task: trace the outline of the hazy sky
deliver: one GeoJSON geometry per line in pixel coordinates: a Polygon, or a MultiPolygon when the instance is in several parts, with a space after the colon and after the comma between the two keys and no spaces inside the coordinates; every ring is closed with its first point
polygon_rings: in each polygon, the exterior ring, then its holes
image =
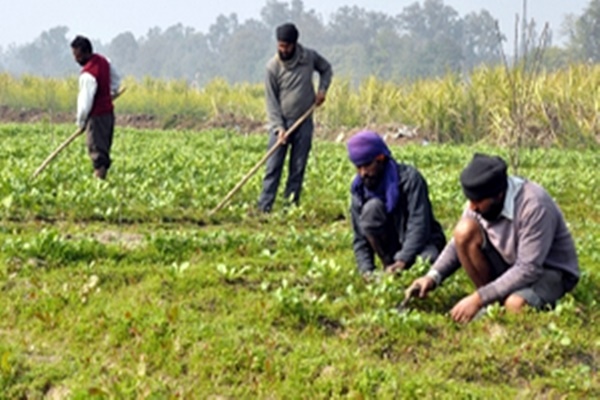
{"type": "MultiPolygon", "coordinates": [[[[218,15],[236,13],[240,22],[250,18],[260,19],[260,11],[268,0],[203,0],[199,1],[185,0],[105,0],[92,2],[83,0],[0,0],[0,45],[4,48],[11,44],[19,45],[33,41],[41,32],[60,25],[69,27],[69,35],[83,34],[91,38],[100,40],[105,44],[119,34],[128,31],[139,37],[146,34],[151,27],[167,28],[178,23],[191,27],[198,31],[207,32],[210,25],[215,22],[218,15]]],[[[444,4],[448,5],[455,9],[461,17],[470,12],[486,9],[500,21],[500,28],[512,44],[516,13],[521,14],[523,0],[445,0],[444,4]]],[[[566,14],[580,15],[591,0],[528,0],[528,20],[534,18],[540,27],[547,21],[554,34],[555,44],[559,39],[560,27],[566,14]]],[[[384,12],[394,16],[402,12],[405,7],[416,2],[416,0],[303,0],[305,10],[313,9],[327,21],[330,14],[341,7],[355,5],[368,10],[384,12]]]]}

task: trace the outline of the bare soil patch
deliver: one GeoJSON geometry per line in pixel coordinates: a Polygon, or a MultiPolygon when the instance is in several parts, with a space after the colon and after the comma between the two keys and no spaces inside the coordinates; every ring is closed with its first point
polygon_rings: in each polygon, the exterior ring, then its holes
{"type": "MultiPolygon", "coordinates": [[[[200,119],[184,115],[174,114],[166,118],[148,114],[123,114],[116,112],[116,125],[123,127],[128,127],[136,129],[159,129],[188,130],[199,131],[211,129],[228,129],[240,134],[265,134],[267,130],[266,121],[258,121],[247,117],[229,113],[225,113],[209,119],[200,119]]],[[[427,144],[430,140],[426,134],[413,127],[407,126],[401,123],[373,124],[362,127],[349,127],[333,128],[320,124],[317,117],[316,122],[316,134],[318,138],[339,142],[344,142],[352,135],[364,129],[373,130],[384,136],[387,142],[397,145],[412,142],[427,144]]],[[[0,105],[0,122],[7,123],[37,123],[44,122],[57,124],[74,123],[74,113],[60,112],[50,112],[46,110],[34,109],[16,108],[0,105]]]]}

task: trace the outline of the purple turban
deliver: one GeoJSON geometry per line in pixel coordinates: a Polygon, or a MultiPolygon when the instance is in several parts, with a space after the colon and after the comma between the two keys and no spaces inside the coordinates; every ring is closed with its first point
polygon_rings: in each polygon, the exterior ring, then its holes
{"type": "Polygon", "coordinates": [[[357,167],[371,163],[378,156],[382,154],[386,156],[386,161],[382,179],[378,188],[371,190],[365,187],[359,174],[356,175],[351,186],[351,193],[357,195],[364,201],[375,197],[381,200],[385,203],[387,212],[391,213],[397,206],[400,194],[399,189],[398,165],[392,157],[391,151],[380,136],[376,133],[372,131],[362,131],[350,138],[347,143],[348,154],[350,159],[357,167]]]}
{"type": "Polygon", "coordinates": [[[389,158],[392,156],[388,147],[380,136],[376,132],[370,131],[361,131],[349,139],[347,143],[347,147],[349,158],[355,166],[361,166],[371,163],[377,156],[382,154],[389,158]]]}

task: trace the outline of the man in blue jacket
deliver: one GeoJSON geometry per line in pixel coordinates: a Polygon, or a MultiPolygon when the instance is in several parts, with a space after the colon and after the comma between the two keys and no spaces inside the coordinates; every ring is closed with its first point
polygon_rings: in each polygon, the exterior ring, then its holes
{"type": "Polygon", "coordinates": [[[374,257],[376,253],[387,272],[397,272],[410,268],[418,256],[430,262],[435,261],[446,243],[442,228],[434,216],[428,194],[427,182],[414,167],[396,162],[384,141],[376,132],[363,131],[350,138],[347,144],[349,158],[357,168],[357,174],[351,185],[351,214],[354,233],[353,247],[359,271],[364,275],[369,275],[375,268],[374,257]]]}

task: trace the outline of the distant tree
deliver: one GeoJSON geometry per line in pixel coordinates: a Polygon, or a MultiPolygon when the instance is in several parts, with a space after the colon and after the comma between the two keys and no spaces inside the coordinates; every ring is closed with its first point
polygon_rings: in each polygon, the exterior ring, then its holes
{"type": "Polygon", "coordinates": [[[178,58],[173,61],[185,66],[184,73],[181,77],[193,80],[197,83],[206,83],[213,79],[215,73],[218,69],[215,63],[213,52],[210,49],[207,36],[199,32],[189,32],[185,39],[178,48],[178,58]]]}
{"type": "Polygon", "coordinates": [[[147,35],[138,42],[137,55],[134,66],[135,76],[146,76],[165,78],[188,79],[186,80],[198,79],[198,71],[203,70],[209,70],[213,73],[213,58],[205,34],[195,32],[193,28],[185,27],[180,23],[167,28],[164,32],[159,28],[150,29],[147,35]]]}
{"type": "Polygon", "coordinates": [[[442,36],[450,37],[453,39],[460,39],[460,20],[457,12],[451,7],[444,4],[443,0],[425,0],[422,7],[418,2],[405,8],[399,16],[402,29],[413,36],[426,40],[435,40],[442,36]]]}
{"type": "MultiPolygon", "coordinates": [[[[358,83],[366,77],[374,75],[382,79],[401,80],[438,76],[450,72],[468,71],[481,64],[499,63],[503,37],[499,35],[494,18],[485,10],[460,18],[457,12],[441,0],[423,0],[411,4],[395,17],[354,6],[343,6],[329,16],[326,25],[315,9],[307,9],[302,0],[266,0],[258,18],[240,22],[236,14],[219,15],[205,34],[178,23],[164,30],[156,26],[137,39],[131,32],[120,33],[106,45],[93,39],[94,50],[109,56],[122,74],[143,77],[187,79],[200,86],[219,76],[232,83],[242,81],[259,82],[263,80],[265,63],[275,52],[275,27],[286,22],[292,22],[299,28],[301,43],[318,51],[332,62],[336,76],[350,78],[353,83],[358,83]]],[[[535,21],[521,23],[523,42],[516,47],[523,54],[548,48],[542,65],[547,68],[559,68],[574,57],[595,62],[600,61],[600,0],[592,0],[582,16],[569,16],[563,25],[569,39],[567,49],[551,48],[551,34],[546,29],[538,36],[535,21]]],[[[66,26],[59,26],[44,32],[32,42],[21,46],[13,45],[0,50],[0,70],[50,76],[63,76],[76,73],[77,67],[72,58],[66,26]]],[[[515,62],[527,61],[516,56],[515,62]]]]}
{"type": "Polygon", "coordinates": [[[472,68],[481,64],[495,64],[501,61],[502,42],[507,38],[500,32],[496,21],[487,10],[482,10],[481,12],[467,14],[463,19],[463,41],[463,52],[464,66],[466,70],[471,70],[472,68]]]}
{"type": "Polygon", "coordinates": [[[300,33],[299,41],[304,44],[315,47],[322,47],[321,44],[325,41],[326,29],[320,16],[312,9],[306,10],[301,0],[293,0],[288,3],[269,0],[265,6],[261,9],[261,21],[271,34],[273,46],[275,42],[275,36],[274,34],[276,27],[284,23],[291,22],[295,24],[300,33]]]}
{"type": "Polygon", "coordinates": [[[146,36],[141,38],[139,42],[139,48],[137,54],[137,58],[135,66],[136,76],[141,77],[146,76],[161,77],[162,64],[164,60],[165,45],[162,41],[162,31],[160,27],[155,27],[148,30],[146,36]]]}
{"type": "Polygon", "coordinates": [[[444,5],[443,0],[425,0],[422,7],[419,3],[415,3],[405,8],[398,18],[401,31],[410,38],[410,52],[413,58],[413,64],[408,70],[413,77],[421,77],[444,74],[449,71],[455,71],[459,70],[463,60],[463,27],[457,13],[452,7],[444,5]]]}
{"type": "Polygon", "coordinates": [[[405,38],[400,37],[395,28],[391,26],[384,25],[379,30],[375,38],[371,53],[371,58],[373,66],[372,74],[386,80],[403,80],[406,76],[404,69],[405,60],[412,56],[406,53],[407,45],[405,38]]]}
{"type": "Polygon", "coordinates": [[[274,42],[271,39],[272,34],[263,24],[256,20],[250,19],[236,29],[228,39],[223,42],[220,49],[220,71],[223,77],[232,82],[239,82],[243,81],[254,82],[261,82],[264,77],[265,66],[268,58],[274,54],[275,48],[270,45],[274,42]]]}
{"type": "Polygon", "coordinates": [[[268,27],[266,28],[272,29],[281,24],[284,23],[293,21],[294,17],[292,14],[291,6],[288,3],[275,0],[267,0],[266,4],[261,10],[261,19],[263,23],[268,27]]]}
{"type": "Polygon", "coordinates": [[[339,45],[330,47],[324,54],[331,63],[334,69],[336,76],[350,79],[354,84],[358,84],[362,78],[374,74],[365,47],[357,43],[353,43],[345,45],[339,45]]]}
{"type": "Polygon", "coordinates": [[[17,49],[15,55],[20,62],[25,73],[47,76],[64,76],[73,72],[73,60],[70,48],[70,42],[66,36],[68,28],[64,26],[58,26],[44,32],[33,42],[17,49]]]}
{"type": "Polygon", "coordinates": [[[588,6],[580,17],[571,21],[571,25],[568,29],[569,38],[569,42],[568,46],[582,59],[586,61],[595,63],[600,62],[600,0],[591,0],[588,6]]]}
{"type": "Polygon", "coordinates": [[[191,79],[197,71],[201,62],[206,58],[210,57],[208,45],[204,35],[200,33],[196,33],[194,29],[190,27],[184,27],[181,23],[168,28],[163,34],[160,40],[162,51],[162,55],[164,59],[161,66],[161,76],[179,79],[191,79]]]}
{"type": "Polygon", "coordinates": [[[362,8],[355,6],[352,7],[344,6],[331,15],[330,21],[327,28],[333,45],[342,44],[346,45],[353,43],[359,44],[366,47],[374,45],[379,33],[385,30],[390,34],[396,34],[396,22],[389,16],[383,13],[368,11],[362,8]]]}
{"type": "Polygon", "coordinates": [[[395,59],[394,55],[398,53],[399,36],[397,32],[396,21],[386,14],[375,12],[371,12],[356,6],[351,7],[343,6],[331,15],[327,30],[329,39],[327,43],[333,56],[332,61],[341,75],[349,77],[355,82],[366,76],[382,73],[390,77],[395,59]]]}
{"type": "Polygon", "coordinates": [[[126,32],[120,34],[113,39],[107,47],[107,55],[118,69],[121,74],[128,75],[135,75],[136,61],[138,57],[139,45],[134,36],[131,32],[126,32]]]}
{"type": "Polygon", "coordinates": [[[231,36],[239,26],[237,14],[233,13],[228,16],[222,14],[218,16],[216,22],[209,27],[209,32],[207,36],[211,51],[218,53],[220,50],[224,42],[230,38],[231,36]]]}
{"type": "Polygon", "coordinates": [[[543,68],[551,71],[556,70],[567,67],[571,63],[574,58],[574,54],[568,49],[553,46],[547,48],[544,53],[542,64],[543,68]]]}

